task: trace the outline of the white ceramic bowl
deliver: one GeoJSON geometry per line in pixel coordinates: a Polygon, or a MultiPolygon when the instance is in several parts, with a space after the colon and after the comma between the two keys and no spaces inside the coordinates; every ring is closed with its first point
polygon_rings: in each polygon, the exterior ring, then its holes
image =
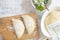
{"type": "Polygon", "coordinates": [[[46,29],[44,22],[46,17],[48,16],[49,12],[53,11],[51,10],[55,10],[59,8],[60,8],[60,5],[59,7],[55,6],[53,7],[48,11],[45,12],[42,17],[41,22],[41,30],[44,35],[48,37],[51,37],[46,29]]]}
{"type": "MultiPolygon", "coordinates": [[[[48,3],[46,4],[48,8],[49,6],[50,5],[52,0],[48,0],[48,3]]],[[[37,10],[35,6],[32,1],[32,0],[31,1],[31,3],[33,7],[37,10]]],[[[47,9],[42,10],[44,11],[40,11],[40,13],[42,13],[47,9]]],[[[38,9],[38,11],[39,11],[39,10],[38,9]]]]}

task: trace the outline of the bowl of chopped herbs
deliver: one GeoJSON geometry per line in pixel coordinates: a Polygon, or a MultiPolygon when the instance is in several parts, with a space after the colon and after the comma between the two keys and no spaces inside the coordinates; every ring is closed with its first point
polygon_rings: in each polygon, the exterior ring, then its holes
{"type": "Polygon", "coordinates": [[[40,11],[42,11],[46,9],[48,10],[48,5],[50,5],[50,1],[52,0],[31,0],[31,2],[34,8],[35,8],[40,11]]]}

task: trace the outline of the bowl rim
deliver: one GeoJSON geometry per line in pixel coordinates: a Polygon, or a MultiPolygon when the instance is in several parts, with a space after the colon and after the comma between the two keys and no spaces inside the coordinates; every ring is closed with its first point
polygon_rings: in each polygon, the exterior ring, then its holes
{"type": "Polygon", "coordinates": [[[50,11],[45,10],[47,11],[43,14],[41,21],[41,30],[44,35],[48,37],[51,37],[45,27],[44,22],[45,18],[48,16],[49,12],[50,11]]]}

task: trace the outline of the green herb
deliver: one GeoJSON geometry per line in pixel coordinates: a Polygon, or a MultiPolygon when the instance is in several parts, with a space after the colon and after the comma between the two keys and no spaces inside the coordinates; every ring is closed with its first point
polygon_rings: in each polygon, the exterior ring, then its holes
{"type": "Polygon", "coordinates": [[[45,0],[44,2],[45,6],[48,2],[48,0],[45,0]]]}
{"type": "Polygon", "coordinates": [[[33,0],[33,2],[37,10],[43,11],[45,9],[48,2],[48,0],[33,0]]]}
{"type": "Polygon", "coordinates": [[[43,2],[45,0],[39,0],[39,2],[43,2]]]}
{"type": "Polygon", "coordinates": [[[37,10],[43,11],[44,9],[45,8],[41,5],[37,5],[35,4],[37,10]]]}

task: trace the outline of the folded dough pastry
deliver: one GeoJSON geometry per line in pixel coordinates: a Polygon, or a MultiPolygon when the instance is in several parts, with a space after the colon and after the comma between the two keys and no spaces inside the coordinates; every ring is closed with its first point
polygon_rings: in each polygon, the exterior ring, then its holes
{"type": "Polygon", "coordinates": [[[60,12],[55,10],[53,11],[51,11],[45,19],[45,25],[48,26],[50,24],[60,20],[60,12]]]}
{"type": "Polygon", "coordinates": [[[28,15],[24,15],[22,16],[24,21],[24,22],[29,35],[33,33],[36,27],[35,21],[32,16],[28,15]]]}
{"type": "Polygon", "coordinates": [[[12,19],[14,29],[15,29],[16,34],[18,38],[21,38],[24,33],[25,29],[24,25],[22,21],[18,19],[12,19]]]}

